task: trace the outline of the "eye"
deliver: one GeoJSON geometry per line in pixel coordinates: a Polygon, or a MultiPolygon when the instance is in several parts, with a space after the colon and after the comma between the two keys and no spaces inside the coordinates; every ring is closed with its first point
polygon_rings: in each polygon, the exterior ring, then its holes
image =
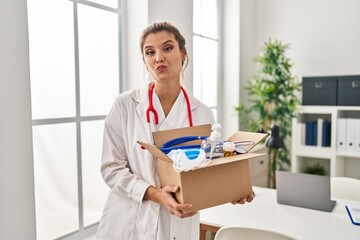
{"type": "Polygon", "coordinates": [[[145,55],[150,56],[154,55],[154,51],[153,50],[149,50],[145,52],[145,55]]]}
{"type": "Polygon", "coordinates": [[[164,48],[164,51],[167,52],[172,50],[174,48],[172,46],[168,46],[164,48]]]}

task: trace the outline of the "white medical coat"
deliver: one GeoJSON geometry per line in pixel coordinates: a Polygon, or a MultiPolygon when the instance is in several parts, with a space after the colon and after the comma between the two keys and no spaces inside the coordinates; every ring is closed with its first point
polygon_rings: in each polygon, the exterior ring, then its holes
{"type": "MultiPolygon", "coordinates": [[[[146,113],[149,105],[148,92],[148,86],[124,92],[117,97],[105,121],[101,170],[102,176],[106,183],[111,189],[104,208],[97,235],[97,240],[170,240],[199,240],[199,214],[189,218],[182,219],[169,213],[160,205],[152,201],[143,201],[143,197],[146,190],[150,185],[160,187],[157,165],[157,161],[148,150],[141,149],[137,141],[153,143],[152,132],[189,126],[187,107],[184,95],[180,93],[166,119],[158,97],[154,91],[153,98],[153,104],[159,116],[159,125],[154,125],[154,115],[150,113],[151,122],[147,124],[146,113]]],[[[214,123],[213,113],[210,109],[187,92],[189,96],[193,121],[193,125],[210,124],[214,123]]]]}

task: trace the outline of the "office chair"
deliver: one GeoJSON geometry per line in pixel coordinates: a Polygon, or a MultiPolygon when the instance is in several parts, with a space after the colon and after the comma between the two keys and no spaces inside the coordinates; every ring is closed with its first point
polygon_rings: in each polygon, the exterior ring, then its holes
{"type": "Polygon", "coordinates": [[[346,199],[360,201],[360,180],[354,178],[344,177],[332,177],[331,180],[331,197],[346,199]]]}
{"type": "Polygon", "coordinates": [[[221,228],[217,231],[217,232],[214,240],[268,240],[294,240],[294,238],[285,235],[281,233],[265,230],[260,229],[243,227],[235,226],[226,226],[221,228]]]}

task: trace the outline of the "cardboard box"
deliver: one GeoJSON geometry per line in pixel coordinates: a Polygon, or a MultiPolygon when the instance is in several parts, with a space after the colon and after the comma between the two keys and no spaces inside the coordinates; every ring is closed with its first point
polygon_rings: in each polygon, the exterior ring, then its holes
{"type": "MultiPolygon", "coordinates": [[[[191,212],[226,203],[239,200],[242,198],[252,194],[252,187],[249,161],[254,158],[265,154],[251,153],[241,154],[212,160],[207,166],[180,173],[174,171],[171,159],[159,149],[166,141],[183,136],[209,136],[211,132],[211,124],[206,125],[155,132],[153,134],[155,145],[150,144],[139,141],[137,142],[158,158],[158,169],[160,180],[162,186],[171,185],[176,185],[180,187],[180,191],[174,195],[179,203],[190,203],[194,206],[185,213],[191,212]]],[[[267,134],[247,132],[241,132],[239,131],[229,138],[230,141],[253,140],[255,144],[246,146],[247,150],[251,149],[260,141],[267,136],[267,134]]],[[[194,141],[185,144],[194,144],[194,141]]]]}

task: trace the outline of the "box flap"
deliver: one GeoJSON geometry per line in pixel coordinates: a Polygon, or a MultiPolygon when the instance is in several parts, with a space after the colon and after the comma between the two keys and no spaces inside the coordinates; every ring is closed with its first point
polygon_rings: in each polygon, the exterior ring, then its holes
{"type": "Polygon", "coordinates": [[[172,160],[164,153],[154,145],[145,143],[140,141],[137,141],[137,143],[144,147],[147,150],[153,154],[156,158],[172,163],[172,160]]]}
{"type": "Polygon", "coordinates": [[[238,141],[251,140],[255,143],[252,144],[243,146],[247,151],[249,151],[262,140],[269,135],[266,133],[244,132],[246,131],[238,131],[232,135],[228,140],[229,141],[238,141]]]}
{"type": "Polygon", "coordinates": [[[254,158],[265,155],[264,153],[247,153],[245,154],[239,154],[232,156],[224,157],[211,160],[209,164],[206,167],[214,166],[237,161],[246,160],[254,158]]]}
{"type": "MultiPolygon", "coordinates": [[[[190,127],[180,128],[162,131],[153,132],[153,136],[155,145],[159,148],[166,142],[173,139],[186,136],[195,136],[193,135],[200,136],[210,136],[211,130],[211,124],[204,124],[206,125],[202,125],[190,127]]],[[[183,145],[196,144],[195,141],[192,141],[179,145],[183,145]]],[[[202,140],[196,140],[200,142],[197,144],[200,144],[202,140]]]]}

